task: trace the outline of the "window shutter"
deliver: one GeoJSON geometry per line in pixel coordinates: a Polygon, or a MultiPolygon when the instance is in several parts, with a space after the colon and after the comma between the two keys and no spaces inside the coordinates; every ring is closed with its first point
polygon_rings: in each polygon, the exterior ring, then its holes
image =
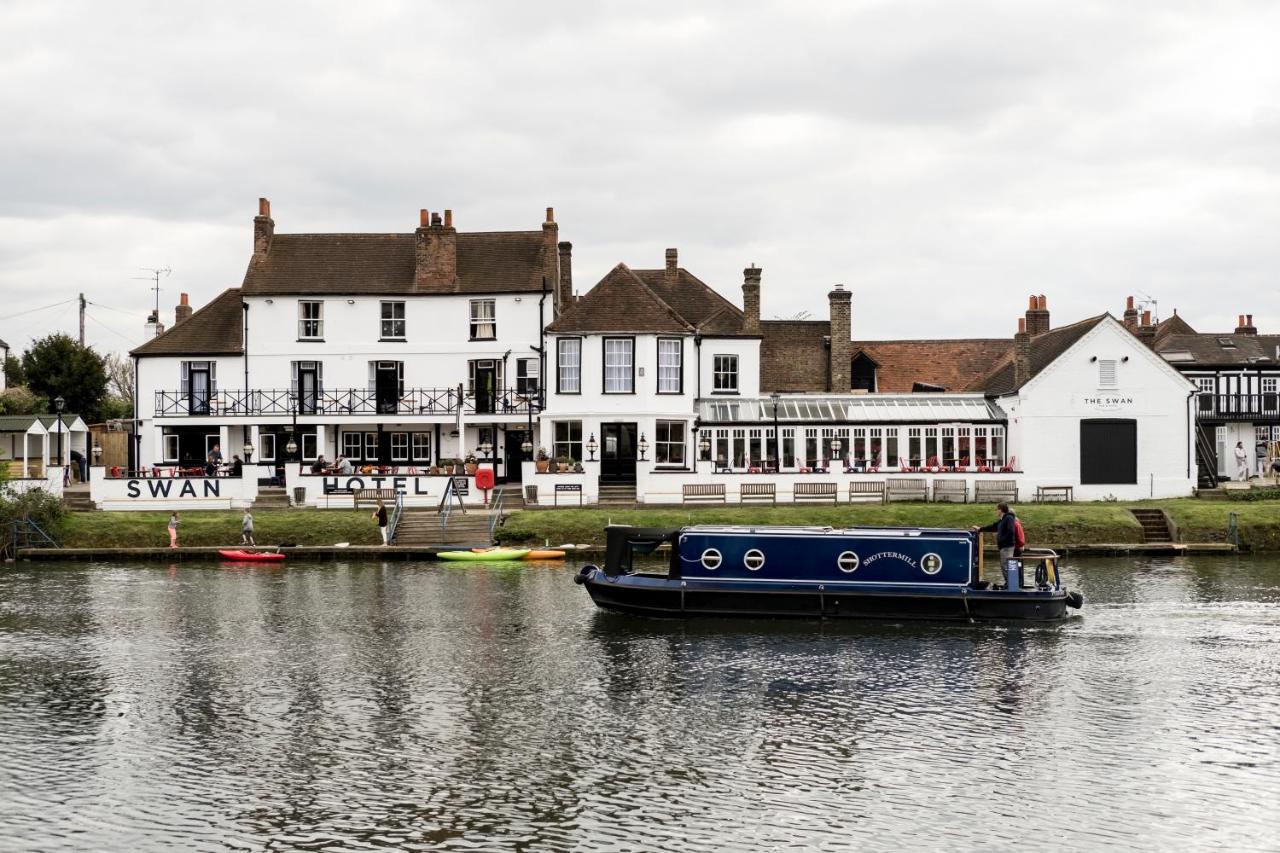
{"type": "Polygon", "coordinates": [[[211,394],[216,392],[217,388],[216,373],[216,361],[208,361],[209,381],[209,389],[211,394]]]}
{"type": "Polygon", "coordinates": [[[1117,382],[1117,364],[1115,360],[1111,359],[1099,360],[1099,383],[1101,387],[1114,387],[1117,382]]]}
{"type": "Polygon", "coordinates": [[[189,394],[190,382],[190,362],[183,360],[180,364],[180,395],[185,397],[189,394]]]}

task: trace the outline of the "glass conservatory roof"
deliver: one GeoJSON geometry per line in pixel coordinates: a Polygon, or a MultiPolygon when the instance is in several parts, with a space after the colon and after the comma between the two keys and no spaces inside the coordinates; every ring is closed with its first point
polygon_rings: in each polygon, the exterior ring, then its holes
{"type": "MultiPolygon", "coordinates": [[[[837,396],[796,395],[780,397],[777,402],[777,421],[793,423],[839,423],[858,422],[877,423],[937,421],[952,422],[1004,420],[1006,416],[999,406],[981,394],[927,393],[877,394],[837,396]]],[[[742,399],[704,399],[699,402],[699,416],[704,423],[728,423],[771,422],[775,419],[773,398],[746,398],[742,399]]]]}

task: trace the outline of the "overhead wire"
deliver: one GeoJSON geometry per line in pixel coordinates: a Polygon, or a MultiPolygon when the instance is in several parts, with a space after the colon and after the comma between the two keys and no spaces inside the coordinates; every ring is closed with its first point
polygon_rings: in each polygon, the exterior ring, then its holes
{"type": "Polygon", "coordinates": [[[66,300],[37,308],[30,309],[6,316],[0,318],[0,320],[11,320],[29,314],[54,308],[71,303],[76,301],[76,297],[66,300]]]}

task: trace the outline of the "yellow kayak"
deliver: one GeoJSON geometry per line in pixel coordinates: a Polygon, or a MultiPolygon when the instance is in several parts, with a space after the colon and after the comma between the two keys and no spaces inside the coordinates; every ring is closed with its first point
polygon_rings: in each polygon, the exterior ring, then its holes
{"type": "Polygon", "coordinates": [[[436,555],[438,559],[453,561],[482,561],[515,560],[524,559],[531,549],[499,548],[490,548],[461,551],[448,551],[440,552],[436,555]]]}

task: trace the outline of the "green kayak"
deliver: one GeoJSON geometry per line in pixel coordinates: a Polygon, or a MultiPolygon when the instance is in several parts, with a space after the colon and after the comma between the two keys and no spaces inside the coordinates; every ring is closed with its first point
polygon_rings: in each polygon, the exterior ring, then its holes
{"type": "Polygon", "coordinates": [[[447,551],[441,552],[436,555],[439,559],[454,561],[476,561],[481,562],[505,560],[521,560],[528,554],[530,549],[500,548],[493,548],[477,551],[447,551]]]}

